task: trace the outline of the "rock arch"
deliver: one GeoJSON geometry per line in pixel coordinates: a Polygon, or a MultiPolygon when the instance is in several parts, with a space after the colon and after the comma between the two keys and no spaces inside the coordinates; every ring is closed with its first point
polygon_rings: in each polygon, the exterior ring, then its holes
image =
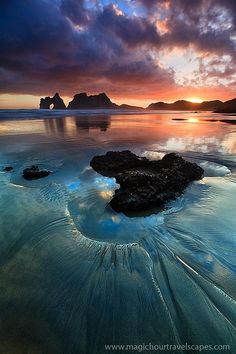
{"type": "Polygon", "coordinates": [[[49,97],[41,98],[40,103],[40,109],[50,109],[50,106],[53,105],[52,109],[66,109],[66,107],[63,100],[59,95],[57,92],[52,98],[48,96],[49,97]]]}

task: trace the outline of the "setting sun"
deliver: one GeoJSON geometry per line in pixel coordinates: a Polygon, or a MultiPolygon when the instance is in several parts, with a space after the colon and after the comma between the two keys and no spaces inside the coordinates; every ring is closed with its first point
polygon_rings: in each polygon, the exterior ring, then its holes
{"type": "Polygon", "coordinates": [[[203,100],[197,97],[191,97],[187,99],[189,101],[195,103],[199,103],[203,102],[203,100]]]}

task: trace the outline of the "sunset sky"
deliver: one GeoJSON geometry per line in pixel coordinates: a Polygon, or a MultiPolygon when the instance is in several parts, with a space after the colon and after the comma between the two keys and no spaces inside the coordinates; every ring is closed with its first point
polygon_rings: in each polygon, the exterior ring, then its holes
{"type": "Polygon", "coordinates": [[[39,97],[60,93],[67,103],[74,94],[85,91],[89,94],[104,92],[116,103],[125,103],[146,106],[151,102],[162,101],[171,102],[179,99],[202,100],[218,99],[225,100],[236,97],[236,0],[230,0],[60,0],[0,0],[0,108],[38,108],[39,97]]]}

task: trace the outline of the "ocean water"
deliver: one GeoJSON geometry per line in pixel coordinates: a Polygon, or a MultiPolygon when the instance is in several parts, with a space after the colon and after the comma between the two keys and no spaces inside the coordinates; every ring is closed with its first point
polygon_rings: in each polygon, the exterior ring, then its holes
{"type": "MultiPolygon", "coordinates": [[[[236,129],[234,117],[206,112],[148,112],[142,113],[115,111],[75,111],[1,110],[0,115],[0,170],[9,165],[15,169],[11,172],[0,172],[0,353],[99,354],[129,352],[123,348],[106,350],[105,345],[137,345],[130,352],[138,353],[144,344],[161,345],[230,345],[230,353],[236,352],[236,182],[236,129]],[[180,198],[168,204],[163,212],[144,217],[130,218],[109,209],[108,203],[117,187],[114,179],[101,176],[91,169],[89,164],[92,157],[110,150],[119,150],[128,149],[140,155],[153,159],[161,158],[167,152],[178,152],[184,157],[201,165],[205,169],[204,179],[191,184],[180,198]],[[49,177],[33,181],[27,181],[22,178],[22,169],[33,164],[54,171],[49,177]],[[232,120],[225,124],[221,119],[232,120]]],[[[185,349],[179,350],[171,348],[168,353],[185,353],[185,349]]],[[[160,352],[148,349],[144,353],[160,352]]]]}

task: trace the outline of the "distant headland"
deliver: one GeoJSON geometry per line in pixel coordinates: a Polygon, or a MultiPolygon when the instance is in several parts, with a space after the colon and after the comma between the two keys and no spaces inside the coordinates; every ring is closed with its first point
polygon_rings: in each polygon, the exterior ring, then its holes
{"type": "Polygon", "coordinates": [[[204,101],[200,103],[192,102],[184,100],[179,100],[173,103],[158,102],[150,104],[147,108],[147,109],[152,110],[180,110],[207,111],[212,111],[216,113],[236,113],[236,98],[233,99],[225,102],[223,102],[219,100],[208,101],[204,101]]]}
{"type": "MultiPolygon", "coordinates": [[[[67,108],[63,100],[57,92],[53,97],[49,97],[41,98],[39,109],[50,109],[51,105],[53,106],[52,109],[57,109],[62,110],[67,109],[71,110],[82,109],[111,109],[134,110],[144,110],[145,108],[123,104],[122,105],[118,105],[112,102],[108,96],[104,93],[100,93],[96,95],[88,95],[84,92],[75,95],[72,101],[70,101],[67,108]]],[[[236,98],[225,102],[219,101],[221,100],[205,101],[198,103],[192,102],[184,100],[179,100],[173,103],[169,103],[161,102],[152,103],[145,109],[148,110],[176,110],[213,111],[217,113],[236,113],[236,98]]]]}

